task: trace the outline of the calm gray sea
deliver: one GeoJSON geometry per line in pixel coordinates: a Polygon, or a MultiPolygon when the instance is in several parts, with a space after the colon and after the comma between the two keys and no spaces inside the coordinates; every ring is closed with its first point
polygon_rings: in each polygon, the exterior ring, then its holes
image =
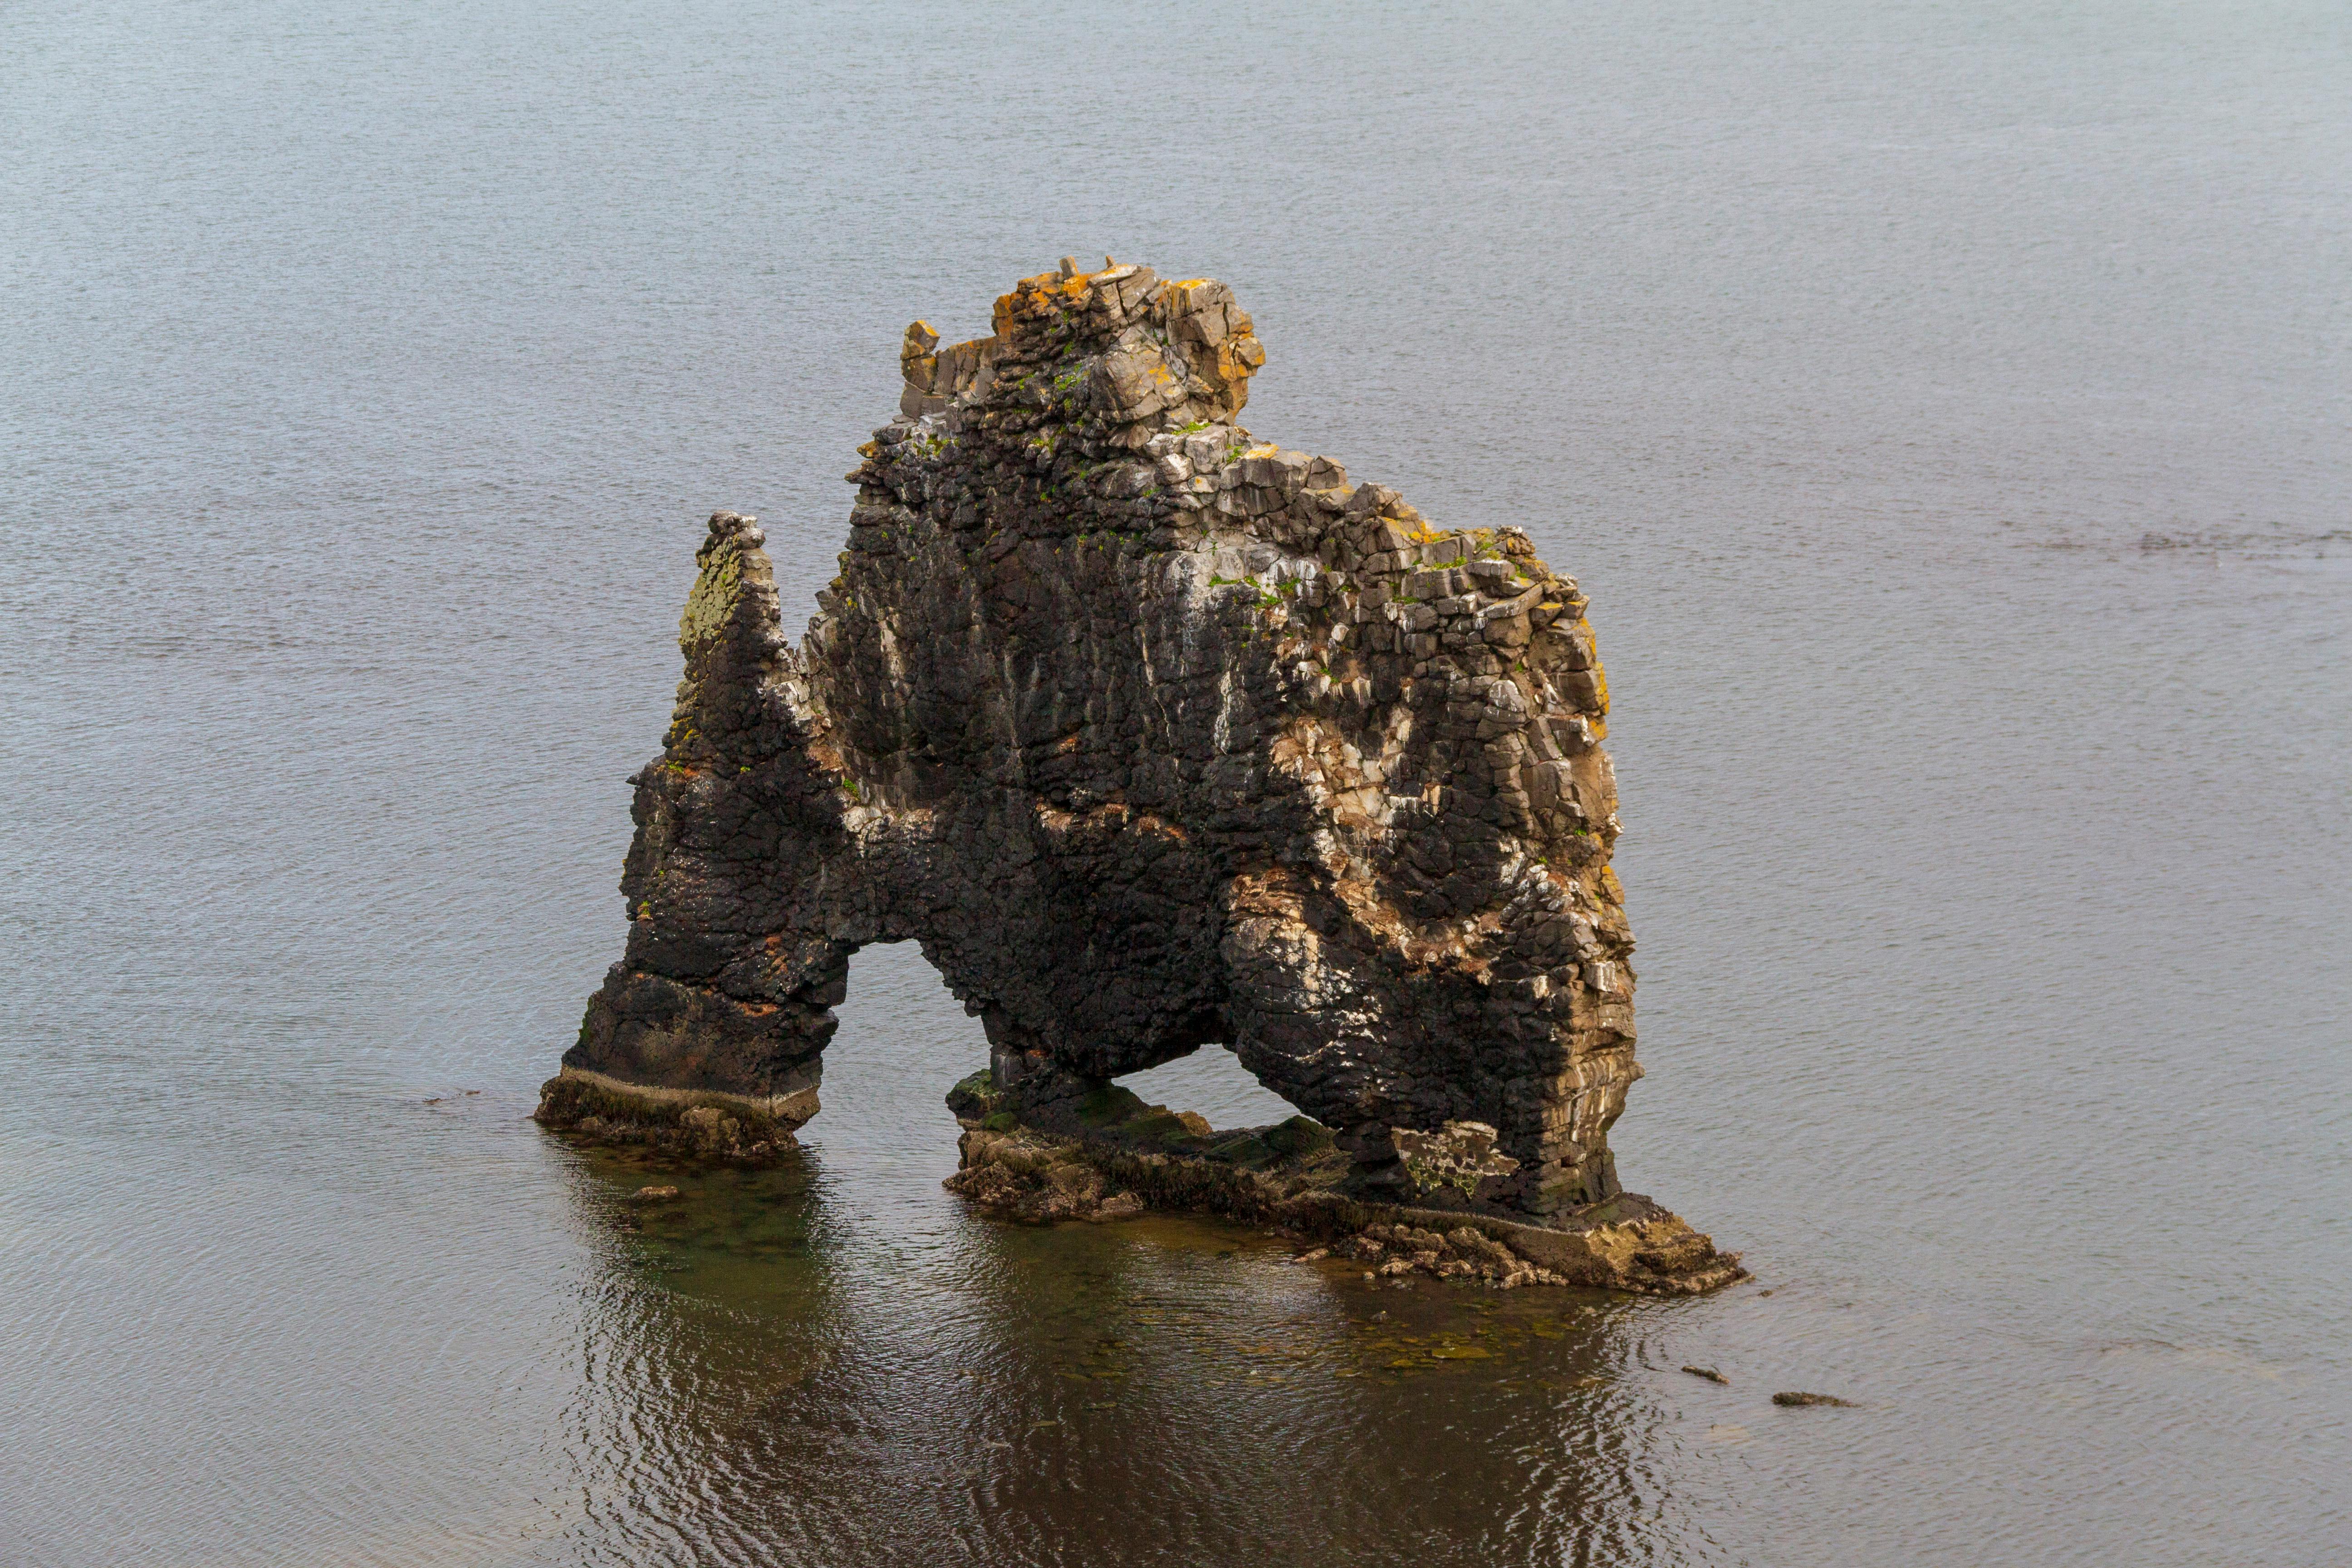
{"type": "MultiPolygon", "coordinates": [[[[1227,5],[6,0],[0,29],[0,1563],[20,1568],[250,1565],[1562,1563],[2322,1565],[2352,1546],[2352,14],[2339,1],[1227,5]],[[678,668],[674,626],[709,510],[761,514],[792,614],[835,569],[856,445],[892,410],[907,321],[971,336],[1015,277],[1104,253],[1234,285],[1270,351],[1247,422],[1401,489],[1445,526],[1520,523],[1590,590],[1612,680],[1648,1073],[1616,1135],[1624,1174],[1748,1257],[1756,1282],[1698,1302],[1370,1287],[1243,1233],[1175,1220],[1028,1231],[976,1219],[942,1191],[957,1131],[940,1099],[983,1043],[910,949],[862,953],[803,1163],[763,1175],[689,1177],[680,1204],[631,1219],[641,1168],[572,1152],[524,1120],[620,940],[628,773],[656,750],[678,668]],[[1777,1409],[1778,1389],[1841,1394],[1855,1409],[1777,1409]]],[[[1268,1100],[1214,1047],[1138,1084],[1153,1098],[1245,1121],[1268,1100]]]]}

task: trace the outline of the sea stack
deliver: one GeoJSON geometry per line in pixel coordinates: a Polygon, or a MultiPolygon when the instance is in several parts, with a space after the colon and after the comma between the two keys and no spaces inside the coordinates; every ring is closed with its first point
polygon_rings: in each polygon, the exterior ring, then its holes
{"type": "Polygon", "coordinates": [[[920,321],[903,338],[900,411],[861,448],[846,549],[798,648],[786,640],[762,529],[748,516],[714,515],[680,628],[686,671],[662,753],[634,777],[635,835],[623,872],[630,933],[541,1107],[550,1125],[716,1158],[773,1158],[817,1110],[821,1059],[857,947],[913,939],[985,1030],[990,1059],[950,1096],[966,1130],[962,1191],[1038,1218],[1190,1204],[1330,1236],[1474,1234],[1428,1249],[1439,1263],[1510,1249],[1547,1278],[1685,1293],[1743,1276],[1706,1237],[1620,1184],[1607,1138],[1636,1079],[1631,938],[1610,853],[1619,829],[1604,680],[1583,594],[1515,528],[1451,530],[1336,462],[1260,440],[1237,422],[1265,354],[1251,318],[1221,282],[1066,262],[996,300],[992,335],[948,347],[920,321]],[[1139,1102],[1111,1082],[1211,1045],[1305,1113],[1279,1128],[1226,1132],[1139,1102]]]}

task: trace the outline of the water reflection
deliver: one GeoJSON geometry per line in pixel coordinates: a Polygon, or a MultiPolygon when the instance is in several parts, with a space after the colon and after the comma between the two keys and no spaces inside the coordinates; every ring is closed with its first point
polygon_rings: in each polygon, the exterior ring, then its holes
{"type": "Polygon", "coordinates": [[[1641,1309],[1566,1291],[1487,1292],[1425,1281],[1373,1283],[1340,1262],[1299,1264],[1282,1242],[1224,1226],[1158,1215],[1111,1226],[1017,1227],[969,1214],[950,1195],[876,1177],[812,1139],[813,1148],[778,1172],[692,1173],[591,1153],[573,1167],[575,1207],[605,1238],[582,1311],[581,1384],[566,1425],[584,1501],[567,1549],[588,1561],[984,1562],[1234,1561],[1271,1551],[1374,1561],[1412,1542],[1423,1560],[1633,1561],[1668,1503],[1652,1452],[1660,1417],[1628,1378],[1641,1309]],[[628,1195],[653,1177],[679,1185],[677,1200],[635,1204],[628,1195]]]}

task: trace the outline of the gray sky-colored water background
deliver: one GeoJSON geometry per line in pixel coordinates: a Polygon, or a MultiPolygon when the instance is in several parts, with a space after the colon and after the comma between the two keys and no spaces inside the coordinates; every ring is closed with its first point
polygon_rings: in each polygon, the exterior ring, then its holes
{"type": "MultiPolygon", "coordinates": [[[[1007,5],[10,0],[0,22],[0,1563],[26,1567],[592,1564],[2328,1564],[2352,1549],[2352,13],[2337,3],[1007,5]],[[1246,423],[1402,490],[1442,526],[1520,525],[1588,590],[1610,671],[1647,1076],[1614,1136],[1625,1176],[1746,1256],[1756,1281],[1696,1302],[1370,1286],[1244,1232],[1173,1219],[1033,1231],[980,1219],[942,1191],[957,1131],[940,1098],[984,1047],[911,948],[861,952],[803,1159],[764,1175],[686,1175],[680,1203],[632,1218],[641,1169],[567,1147],[525,1120],[621,936],[628,774],[656,749],[677,675],[676,619],[711,509],[760,514],[795,626],[844,541],[854,447],[891,414],[908,321],[970,337],[1014,278],[1103,252],[1233,284],[1269,350],[1246,423]],[[1777,1389],[1841,1394],[1853,1409],[1778,1409],[1777,1389]]],[[[1213,1047],[1137,1086],[1229,1124],[1282,1110],[1213,1047]]]]}

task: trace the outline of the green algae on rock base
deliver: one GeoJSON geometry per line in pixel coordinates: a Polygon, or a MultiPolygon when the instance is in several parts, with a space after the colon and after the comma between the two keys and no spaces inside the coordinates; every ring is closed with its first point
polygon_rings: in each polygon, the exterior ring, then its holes
{"type": "Polygon", "coordinates": [[[1308,1256],[1354,1260],[1372,1278],[1416,1274],[1475,1280],[1507,1289],[1527,1285],[1577,1285],[1667,1295],[1698,1294],[1748,1277],[1736,1256],[1718,1253],[1710,1239],[1644,1197],[1624,1194],[1537,1227],[1444,1189],[1444,1208],[1369,1202],[1347,1190],[1351,1163],[1326,1129],[1302,1115],[1269,1127],[1219,1131],[1195,1114],[1172,1112],[1114,1086],[1017,1113],[1004,1110],[985,1071],[961,1081],[949,1098],[963,1126],[961,1168],[944,1184],[978,1205],[1025,1222],[1112,1220],[1150,1211],[1206,1214],[1326,1244],[1308,1256]]]}
{"type": "Polygon", "coordinates": [[[756,1164],[771,1163],[797,1147],[793,1121],[772,1108],[745,1097],[712,1091],[650,1091],[643,1086],[619,1084],[585,1070],[568,1069],[544,1084],[533,1120],[547,1127],[616,1146],[636,1145],[679,1158],[756,1164]]]}

